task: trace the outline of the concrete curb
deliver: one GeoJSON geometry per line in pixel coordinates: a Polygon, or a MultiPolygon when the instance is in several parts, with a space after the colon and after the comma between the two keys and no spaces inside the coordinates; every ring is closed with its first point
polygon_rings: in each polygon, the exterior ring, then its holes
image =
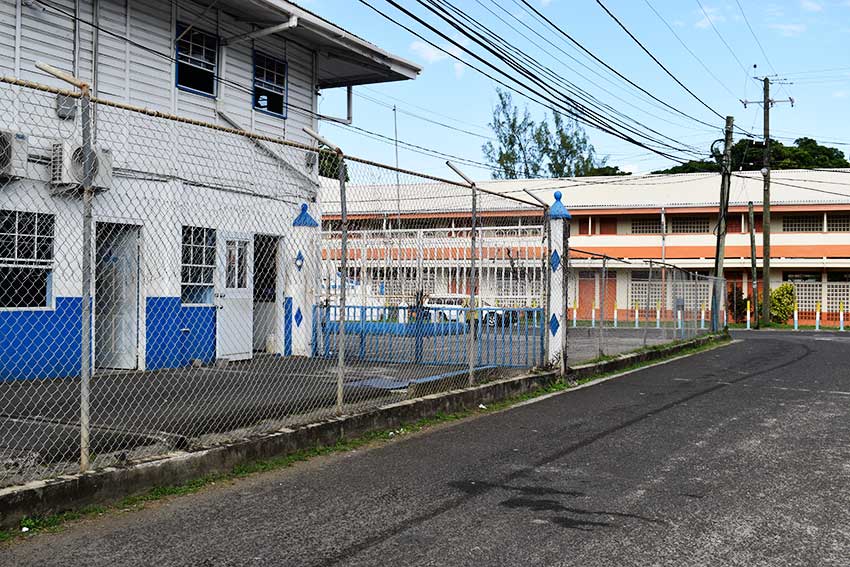
{"type": "MultiPolygon", "coordinates": [[[[551,371],[498,380],[468,388],[453,390],[392,404],[364,413],[341,417],[198,451],[175,453],[144,462],[33,482],[18,486],[0,489],[0,528],[16,528],[24,517],[43,516],[117,501],[125,497],[143,493],[155,487],[175,485],[213,473],[227,473],[239,464],[287,455],[305,449],[323,445],[332,445],[341,440],[359,437],[369,432],[393,428],[441,413],[453,413],[512,398],[552,384],[559,378],[557,372],[551,371]]],[[[568,377],[577,380],[600,374],[621,370],[640,363],[668,357],[689,348],[713,342],[718,337],[706,336],[649,351],[619,356],[610,360],[571,368],[568,377]]]]}

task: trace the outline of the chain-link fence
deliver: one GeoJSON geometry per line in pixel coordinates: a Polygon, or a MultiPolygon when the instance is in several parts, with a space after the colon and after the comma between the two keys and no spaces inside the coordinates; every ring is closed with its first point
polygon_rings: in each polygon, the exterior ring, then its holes
{"type": "MultiPolygon", "coordinates": [[[[0,84],[0,486],[64,473],[125,463],[178,450],[190,450],[465,385],[547,363],[551,258],[543,206],[483,191],[470,185],[392,168],[313,147],[10,79],[0,84]]],[[[702,329],[698,316],[704,281],[676,269],[656,267],[647,296],[667,297],[661,332],[649,338],[648,302],[637,309],[642,336],[630,337],[625,315],[613,325],[608,294],[597,312],[600,333],[587,348],[579,334],[569,340],[571,362],[695,334],[702,329]]],[[[582,272],[575,265],[577,299],[585,302],[582,272]]],[[[586,323],[581,302],[576,319],[586,323]]],[[[608,281],[606,259],[600,281],[608,281]]]]}
{"type": "Polygon", "coordinates": [[[614,355],[650,346],[691,338],[725,326],[728,320],[726,310],[725,280],[697,272],[682,269],[672,264],[650,260],[625,259],[585,250],[571,248],[567,315],[571,333],[567,352],[572,365],[598,357],[614,355]]]}

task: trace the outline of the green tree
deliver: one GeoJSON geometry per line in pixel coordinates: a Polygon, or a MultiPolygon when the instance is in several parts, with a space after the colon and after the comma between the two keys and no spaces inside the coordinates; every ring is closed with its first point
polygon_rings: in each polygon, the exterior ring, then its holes
{"type": "MultiPolygon", "coordinates": [[[[840,150],[819,144],[812,138],[803,137],[795,140],[793,146],[787,146],[780,142],[771,139],[771,169],[849,168],[850,164],[840,150]]],[[[763,142],[749,139],[743,139],[733,144],[731,152],[732,170],[757,171],[762,169],[765,149],[763,142]]],[[[662,170],[652,172],[667,174],[675,173],[716,172],[720,171],[721,154],[715,152],[712,160],[691,161],[662,170]]]]}
{"type": "Polygon", "coordinates": [[[607,166],[607,158],[599,158],[580,124],[573,119],[553,112],[551,126],[546,115],[540,123],[533,121],[527,108],[521,110],[514,105],[510,94],[497,88],[498,101],[494,110],[493,119],[489,125],[495,134],[495,142],[487,142],[482,148],[486,159],[494,168],[493,177],[505,179],[528,178],[543,176],[554,177],[566,177],[600,175],[629,175],[617,167],[607,166]]]}
{"type": "Polygon", "coordinates": [[[488,162],[494,166],[493,177],[497,179],[509,179],[537,177],[543,167],[541,141],[548,135],[541,131],[532,119],[527,108],[521,112],[513,103],[510,93],[497,88],[498,101],[494,110],[493,118],[489,125],[496,137],[496,145],[489,141],[481,147],[488,162]]]}
{"type": "Polygon", "coordinates": [[[548,123],[544,121],[538,129],[543,132],[541,136],[542,152],[548,160],[547,167],[551,177],[561,178],[587,175],[591,171],[598,166],[605,166],[605,160],[597,160],[594,147],[590,144],[584,131],[575,120],[564,119],[561,114],[553,113],[553,133],[549,133],[548,123]]]}
{"type": "Polygon", "coordinates": [[[586,174],[588,176],[628,176],[633,173],[620,170],[619,166],[614,166],[603,165],[591,168],[586,174]]]}

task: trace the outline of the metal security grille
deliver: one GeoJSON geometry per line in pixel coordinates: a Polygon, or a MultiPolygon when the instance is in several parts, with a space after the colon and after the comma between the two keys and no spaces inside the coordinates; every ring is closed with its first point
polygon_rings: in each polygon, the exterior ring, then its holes
{"type": "Polygon", "coordinates": [[[830,282],[826,284],[826,311],[830,313],[838,313],[842,308],[845,312],[850,310],[850,282],[830,282]]]}
{"type": "Polygon", "coordinates": [[[633,217],[631,220],[631,230],[632,234],[660,234],[662,231],[662,224],[660,218],[652,217],[633,217]]]}
{"type": "Polygon", "coordinates": [[[815,311],[816,307],[822,300],[822,291],[823,287],[821,282],[792,282],[794,286],[798,307],[800,311],[815,311]]]}
{"type": "Polygon", "coordinates": [[[710,232],[710,222],[708,217],[694,216],[670,216],[670,229],[672,233],[706,233],[710,232]]]}
{"type": "Polygon", "coordinates": [[[800,215],[784,215],[782,218],[782,228],[783,232],[823,232],[823,215],[817,215],[802,214],[800,215]]]}
{"type": "Polygon", "coordinates": [[[839,214],[827,213],[827,231],[832,232],[850,232],[850,214],[839,214]]]}

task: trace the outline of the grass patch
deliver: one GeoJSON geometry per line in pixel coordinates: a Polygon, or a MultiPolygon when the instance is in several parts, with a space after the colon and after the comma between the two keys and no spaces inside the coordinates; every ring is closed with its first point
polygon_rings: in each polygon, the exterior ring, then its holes
{"type": "MultiPolygon", "coordinates": [[[[41,517],[28,517],[21,520],[18,530],[0,530],[0,543],[7,542],[22,536],[44,532],[53,532],[59,530],[67,523],[94,516],[119,511],[143,509],[146,504],[164,499],[194,494],[215,483],[228,482],[251,475],[283,469],[314,458],[354,450],[425,430],[443,424],[461,420],[469,417],[501,411],[523,402],[546,395],[572,389],[591,382],[658,363],[666,359],[694,354],[710,349],[730,340],[729,334],[715,336],[713,340],[706,343],[685,348],[667,357],[639,362],[624,368],[596,374],[577,380],[561,379],[523,394],[493,403],[487,406],[450,413],[439,412],[433,416],[394,428],[370,432],[354,439],[343,439],[332,445],[322,445],[302,450],[286,455],[237,465],[227,473],[211,474],[177,485],[157,487],[142,494],[125,498],[115,504],[107,506],[93,506],[73,511],[41,517]]],[[[683,342],[676,341],[663,345],[648,346],[628,354],[662,350],[683,342]]],[[[613,357],[602,357],[608,361],[618,357],[613,357]]]]}

